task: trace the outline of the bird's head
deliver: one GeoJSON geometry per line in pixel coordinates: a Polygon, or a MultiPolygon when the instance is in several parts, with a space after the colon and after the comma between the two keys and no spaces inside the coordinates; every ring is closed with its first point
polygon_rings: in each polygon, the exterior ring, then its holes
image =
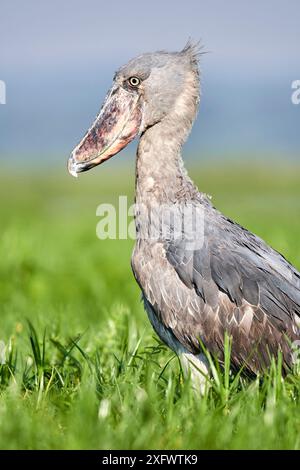
{"type": "Polygon", "coordinates": [[[197,100],[198,76],[198,47],[189,43],[182,51],[169,53],[164,51],[152,53],[146,53],[131,60],[116,72],[112,86],[99,113],[94,122],[81,141],[72,152],[68,162],[69,172],[74,176],[95,166],[107,160],[120,151],[139,134],[163,120],[173,112],[177,103],[180,113],[180,100],[187,87],[196,90],[192,99],[197,100]]]}

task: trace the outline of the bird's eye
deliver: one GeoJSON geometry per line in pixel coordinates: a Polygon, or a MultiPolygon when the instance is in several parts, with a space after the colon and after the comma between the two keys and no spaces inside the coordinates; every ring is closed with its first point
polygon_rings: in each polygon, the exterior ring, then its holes
{"type": "Polygon", "coordinates": [[[132,87],[136,87],[140,84],[140,80],[139,78],[134,76],[135,77],[130,77],[128,81],[129,81],[129,83],[132,87]]]}

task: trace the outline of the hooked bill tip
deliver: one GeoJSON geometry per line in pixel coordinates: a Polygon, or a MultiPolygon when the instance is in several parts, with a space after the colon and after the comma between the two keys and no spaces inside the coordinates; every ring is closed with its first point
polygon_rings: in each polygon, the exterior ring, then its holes
{"type": "Polygon", "coordinates": [[[78,178],[77,165],[77,164],[74,158],[73,154],[72,154],[69,159],[68,164],[68,170],[71,176],[78,178]]]}

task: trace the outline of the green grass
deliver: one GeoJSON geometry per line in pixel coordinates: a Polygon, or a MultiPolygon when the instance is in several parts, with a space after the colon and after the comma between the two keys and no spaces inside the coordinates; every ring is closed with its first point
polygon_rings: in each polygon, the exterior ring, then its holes
{"type": "MultiPolygon", "coordinates": [[[[99,240],[96,236],[96,206],[102,202],[116,202],[119,194],[127,194],[133,199],[133,169],[119,171],[109,164],[76,180],[66,176],[64,167],[46,174],[2,171],[0,185],[1,208],[0,277],[1,340],[6,346],[6,360],[0,367],[0,447],[4,449],[180,448],[195,449],[280,448],[300,449],[300,377],[296,375],[281,379],[279,365],[273,364],[268,374],[254,381],[232,375],[227,367],[224,372],[216,371],[211,387],[203,398],[194,395],[188,382],[183,381],[177,358],[158,341],[149,324],[140,301],[140,294],[130,270],[131,240],[99,240]]],[[[218,208],[264,238],[300,268],[300,199],[299,168],[271,169],[240,167],[231,170],[208,168],[191,172],[199,186],[214,197],[213,201],[218,208]]]]}

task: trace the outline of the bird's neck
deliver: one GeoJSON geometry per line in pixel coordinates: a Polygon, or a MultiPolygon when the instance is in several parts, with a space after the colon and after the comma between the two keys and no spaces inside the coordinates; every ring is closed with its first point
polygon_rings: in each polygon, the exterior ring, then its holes
{"type": "Polygon", "coordinates": [[[197,112],[199,97],[199,85],[197,77],[192,77],[187,83],[182,94],[178,98],[171,113],[159,122],[145,131],[141,136],[137,151],[136,174],[136,201],[139,203],[162,203],[175,201],[184,187],[192,184],[187,175],[181,155],[182,146],[186,139],[190,131],[197,112]]]}

